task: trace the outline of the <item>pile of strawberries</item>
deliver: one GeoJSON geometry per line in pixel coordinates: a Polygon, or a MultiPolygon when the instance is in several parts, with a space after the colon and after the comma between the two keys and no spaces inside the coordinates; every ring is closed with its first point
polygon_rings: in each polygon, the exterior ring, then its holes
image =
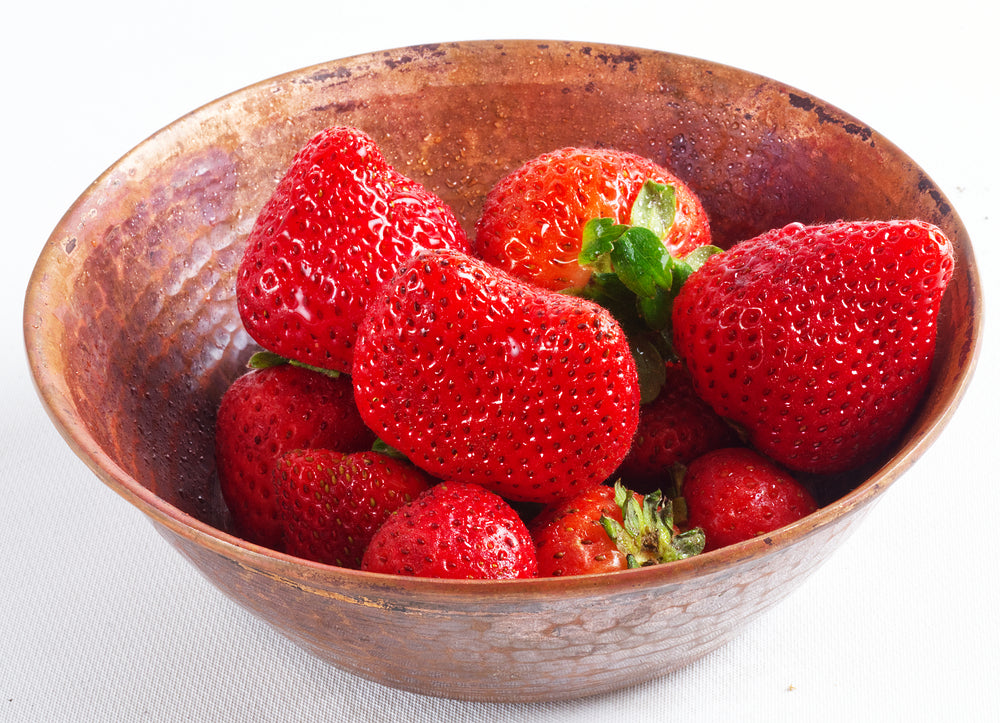
{"type": "Polygon", "coordinates": [[[255,222],[237,277],[237,301],[245,328],[263,349],[223,396],[217,417],[215,466],[237,533],[249,541],[317,562],[384,573],[453,578],[505,578],[583,574],[668,562],[765,534],[814,512],[824,479],[876,462],[905,426],[926,390],[934,348],[938,310],[955,265],[951,244],[938,228],[918,220],[847,221],[814,226],[791,224],[721,250],[712,246],[708,218],[698,198],[679,178],[650,160],[617,150],[566,148],[532,159],[497,183],[486,198],[472,239],[443,200],[390,167],[371,138],[355,128],[333,127],[322,131],[299,152],[255,222]]]}

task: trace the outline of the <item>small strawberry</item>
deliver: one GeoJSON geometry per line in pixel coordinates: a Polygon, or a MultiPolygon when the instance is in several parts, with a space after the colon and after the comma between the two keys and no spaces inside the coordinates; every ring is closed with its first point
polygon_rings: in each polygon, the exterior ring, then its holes
{"type": "Polygon", "coordinates": [[[814,512],[818,508],[811,494],[782,468],[753,450],[746,448],[726,448],[712,451],[698,458],[689,465],[683,477],[681,488],[687,511],[687,525],[703,530],[706,542],[705,551],[712,550],[769,533],[814,512]]]}
{"type": "Polygon", "coordinates": [[[920,221],[842,222],[810,227],[794,224],[768,232],[709,258],[683,285],[672,307],[675,348],[691,372],[696,390],[719,414],[744,428],[753,447],[791,469],[811,473],[837,473],[872,462],[903,428],[926,390],[936,339],[936,322],[941,301],[955,266],[951,243],[938,228],[920,221]]]}
{"type": "Polygon", "coordinates": [[[618,482],[615,486],[597,485],[541,513],[531,524],[530,529],[537,548],[538,572],[539,577],[564,576],[606,572],[669,562],[698,554],[704,546],[704,536],[699,529],[678,533],[674,525],[672,500],[662,498],[659,490],[643,496],[627,489],[618,482]]]}
{"type": "Polygon", "coordinates": [[[488,264],[455,251],[425,252],[403,265],[381,300],[373,304],[358,334],[353,373],[355,395],[362,418],[387,443],[436,477],[478,483],[512,500],[549,503],[579,489],[603,482],[626,455],[638,420],[638,389],[635,367],[622,329],[605,309],[586,300],[547,291],[519,281],[488,264]]]}
{"type": "Polygon", "coordinates": [[[474,251],[484,259],[518,277],[550,290],[577,289],[585,286],[593,271],[578,263],[583,227],[590,219],[609,218],[615,223],[628,223],[641,188],[649,180],[669,189],[670,211],[667,222],[655,229],[664,247],[675,256],[684,256],[698,247],[711,243],[708,218],[695,194],[669,170],[639,155],[612,149],[565,148],[532,159],[500,180],[487,195],[473,241],[474,251]]]}
{"type": "Polygon", "coordinates": [[[300,150],[259,215],[250,234],[238,274],[236,290],[239,313],[250,336],[268,350],[309,365],[349,373],[356,330],[368,304],[402,261],[423,248],[454,248],[469,251],[468,240],[452,211],[435,195],[391,168],[371,138],[355,128],[333,127],[321,131],[300,150]]]}
{"type": "Polygon", "coordinates": [[[232,515],[237,533],[252,542],[276,549],[282,548],[282,531],[272,476],[277,459],[292,449],[314,447],[351,451],[371,447],[374,434],[364,426],[354,402],[350,378],[336,377],[289,363],[252,370],[236,379],[223,395],[218,412],[215,430],[215,459],[222,495],[232,515]]]}
{"type": "Polygon", "coordinates": [[[405,461],[374,451],[362,451],[349,454],[327,449],[291,450],[278,460],[274,475],[278,505],[283,526],[286,552],[310,560],[350,568],[360,568],[362,555],[375,532],[394,510],[415,498],[431,486],[432,479],[422,471],[405,461]]]}
{"type": "Polygon", "coordinates": [[[665,365],[665,380],[661,391],[654,401],[641,407],[638,427],[629,453],[618,471],[630,487],[642,491],[663,489],[670,483],[673,465],[686,465],[699,456],[713,449],[737,445],[738,439],[734,429],[720,417],[695,393],[689,373],[680,363],[672,362],[665,365]]]}
{"type": "Polygon", "coordinates": [[[535,577],[537,568],[534,544],[524,524],[511,507],[499,496],[478,485],[456,482],[441,482],[392,514],[375,534],[363,557],[361,568],[367,571],[411,576],[459,579],[507,579],[535,577]]]}

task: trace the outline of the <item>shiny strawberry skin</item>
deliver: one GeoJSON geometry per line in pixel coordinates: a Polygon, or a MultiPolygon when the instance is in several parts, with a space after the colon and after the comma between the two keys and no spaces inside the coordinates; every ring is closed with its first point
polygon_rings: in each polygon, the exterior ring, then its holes
{"type": "Polygon", "coordinates": [[[360,414],[379,437],[436,477],[478,483],[515,501],[548,503],[605,480],[625,456],[638,420],[639,392],[635,365],[622,329],[604,308],[585,300],[532,287],[479,260],[455,251],[425,252],[402,266],[383,300],[373,305],[359,332],[352,377],[360,414]]]}
{"type": "Polygon", "coordinates": [[[300,150],[259,215],[249,237],[237,278],[237,303],[246,331],[263,347],[282,356],[318,367],[349,373],[356,330],[368,304],[394,272],[399,263],[421,248],[469,248],[466,235],[450,208],[434,194],[389,166],[373,139],[355,128],[333,127],[321,131],[300,150]]]}
{"type": "Polygon", "coordinates": [[[472,243],[475,253],[489,262],[524,280],[554,291],[584,287],[593,272],[577,263],[584,224],[594,218],[611,218],[620,223],[628,223],[632,206],[644,182],[650,180],[676,187],[676,209],[674,223],[664,241],[665,246],[674,256],[682,256],[711,241],[708,218],[695,193],[669,170],[644,157],[612,149],[563,148],[532,159],[500,180],[487,195],[472,243]]]}
{"type": "Polygon", "coordinates": [[[687,525],[704,530],[706,542],[705,551],[713,550],[769,533],[798,520],[815,511],[818,507],[811,494],[785,470],[753,450],[746,448],[725,448],[710,452],[693,461],[684,475],[682,491],[687,510],[687,525]]]}
{"type": "Polygon", "coordinates": [[[901,432],[926,390],[936,339],[936,322],[942,297],[955,267],[952,245],[938,228],[920,221],[844,222],[809,227],[797,223],[762,234],[709,259],[683,286],[673,307],[673,333],[676,349],[690,370],[697,392],[720,415],[744,427],[753,446],[792,470],[814,473],[842,472],[874,461],[884,448],[901,432]]]}
{"type": "Polygon", "coordinates": [[[274,478],[277,500],[283,527],[286,553],[314,561],[354,569],[360,568],[362,555],[375,532],[394,510],[416,498],[431,486],[433,480],[422,471],[405,461],[370,450],[347,454],[329,449],[290,450],[277,461],[274,478]]]}
{"type": "Polygon", "coordinates": [[[458,482],[444,482],[436,485],[410,503],[399,508],[376,532],[363,557],[361,568],[366,571],[410,576],[455,579],[509,579],[534,577],[537,572],[535,548],[529,533],[519,516],[502,498],[478,485],[458,482]]]}
{"type": "Polygon", "coordinates": [[[600,521],[603,514],[622,524],[622,511],[615,501],[615,489],[607,485],[597,485],[581,492],[573,497],[544,511],[528,526],[535,542],[539,577],[552,577],[609,572],[628,568],[626,556],[609,536],[600,521]]]}
{"type": "Polygon", "coordinates": [[[283,536],[272,476],[278,459],[291,449],[316,447],[353,451],[370,447],[375,437],[362,422],[354,402],[350,380],[346,377],[334,378],[309,369],[286,364],[249,372],[237,378],[223,395],[218,412],[215,431],[215,460],[222,494],[232,516],[237,533],[249,541],[279,550],[283,548],[283,536]]]}
{"type": "Polygon", "coordinates": [[[734,430],[695,392],[690,375],[684,366],[675,362],[667,362],[666,367],[666,380],[657,398],[641,407],[639,424],[630,450],[618,473],[632,489],[642,492],[668,488],[671,484],[672,467],[676,464],[687,464],[697,457],[713,449],[738,445],[738,438],[734,430]]]}

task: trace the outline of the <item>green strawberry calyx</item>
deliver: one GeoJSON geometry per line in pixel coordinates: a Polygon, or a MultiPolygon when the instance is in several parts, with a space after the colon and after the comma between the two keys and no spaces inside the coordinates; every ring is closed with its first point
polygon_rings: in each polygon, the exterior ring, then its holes
{"type": "Polygon", "coordinates": [[[675,187],[648,180],[642,186],[630,212],[630,224],[619,224],[610,218],[597,218],[586,222],[582,234],[582,245],[578,260],[581,265],[591,267],[593,272],[587,285],[573,293],[601,304],[614,315],[630,338],[640,377],[641,401],[646,404],[657,396],[663,383],[665,360],[676,358],[672,343],[671,318],[673,302],[683,284],[708,258],[723,250],[711,245],[701,246],[682,258],[674,258],[661,242],[673,224],[676,208],[675,187]]]}
{"type": "Polygon", "coordinates": [[[675,561],[699,554],[705,547],[705,537],[702,529],[696,528],[682,532],[677,531],[674,524],[673,500],[665,498],[659,490],[640,496],[625,488],[621,481],[615,481],[615,503],[622,509],[623,523],[619,522],[603,514],[600,521],[608,535],[626,557],[629,569],[675,561]]]}
{"type": "Polygon", "coordinates": [[[257,370],[275,367],[287,364],[304,368],[323,374],[332,378],[336,378],[340,376],[340,372],[311,365],[284,357],[268,350],[262,350],[254,353],[247,362],[247,367],[251,369],[257,370]]]}

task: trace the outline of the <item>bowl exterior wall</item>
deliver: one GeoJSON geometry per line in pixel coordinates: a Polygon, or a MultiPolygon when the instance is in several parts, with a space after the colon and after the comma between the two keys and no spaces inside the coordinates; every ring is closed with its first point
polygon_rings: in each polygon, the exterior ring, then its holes
{"type": "Polygon", "coordinates": [[[744,548],[733,548],[717,568],[674,580],[627,572],[611,584],[593,579],[563,580],[560,586],[527,586],[493,595],[485,585],[445,585],[438,591],[396,584],[391,580],[331,583],[322,573],[311,575],[292,565],[281,571],[266,557],[258,566],[193,541],[162,526],[160,532],[233,601],[270,623],[290,640],[335,666],[375,682],[418,693],[482,702],[535,702],[571,699],[608,692],[660,677],[693,662],[730,640],[751,620],[780,601],[799,586],[864,518],[863,514],[848,515],[792,544],[764,556],[751,554],[744,548]]]}

